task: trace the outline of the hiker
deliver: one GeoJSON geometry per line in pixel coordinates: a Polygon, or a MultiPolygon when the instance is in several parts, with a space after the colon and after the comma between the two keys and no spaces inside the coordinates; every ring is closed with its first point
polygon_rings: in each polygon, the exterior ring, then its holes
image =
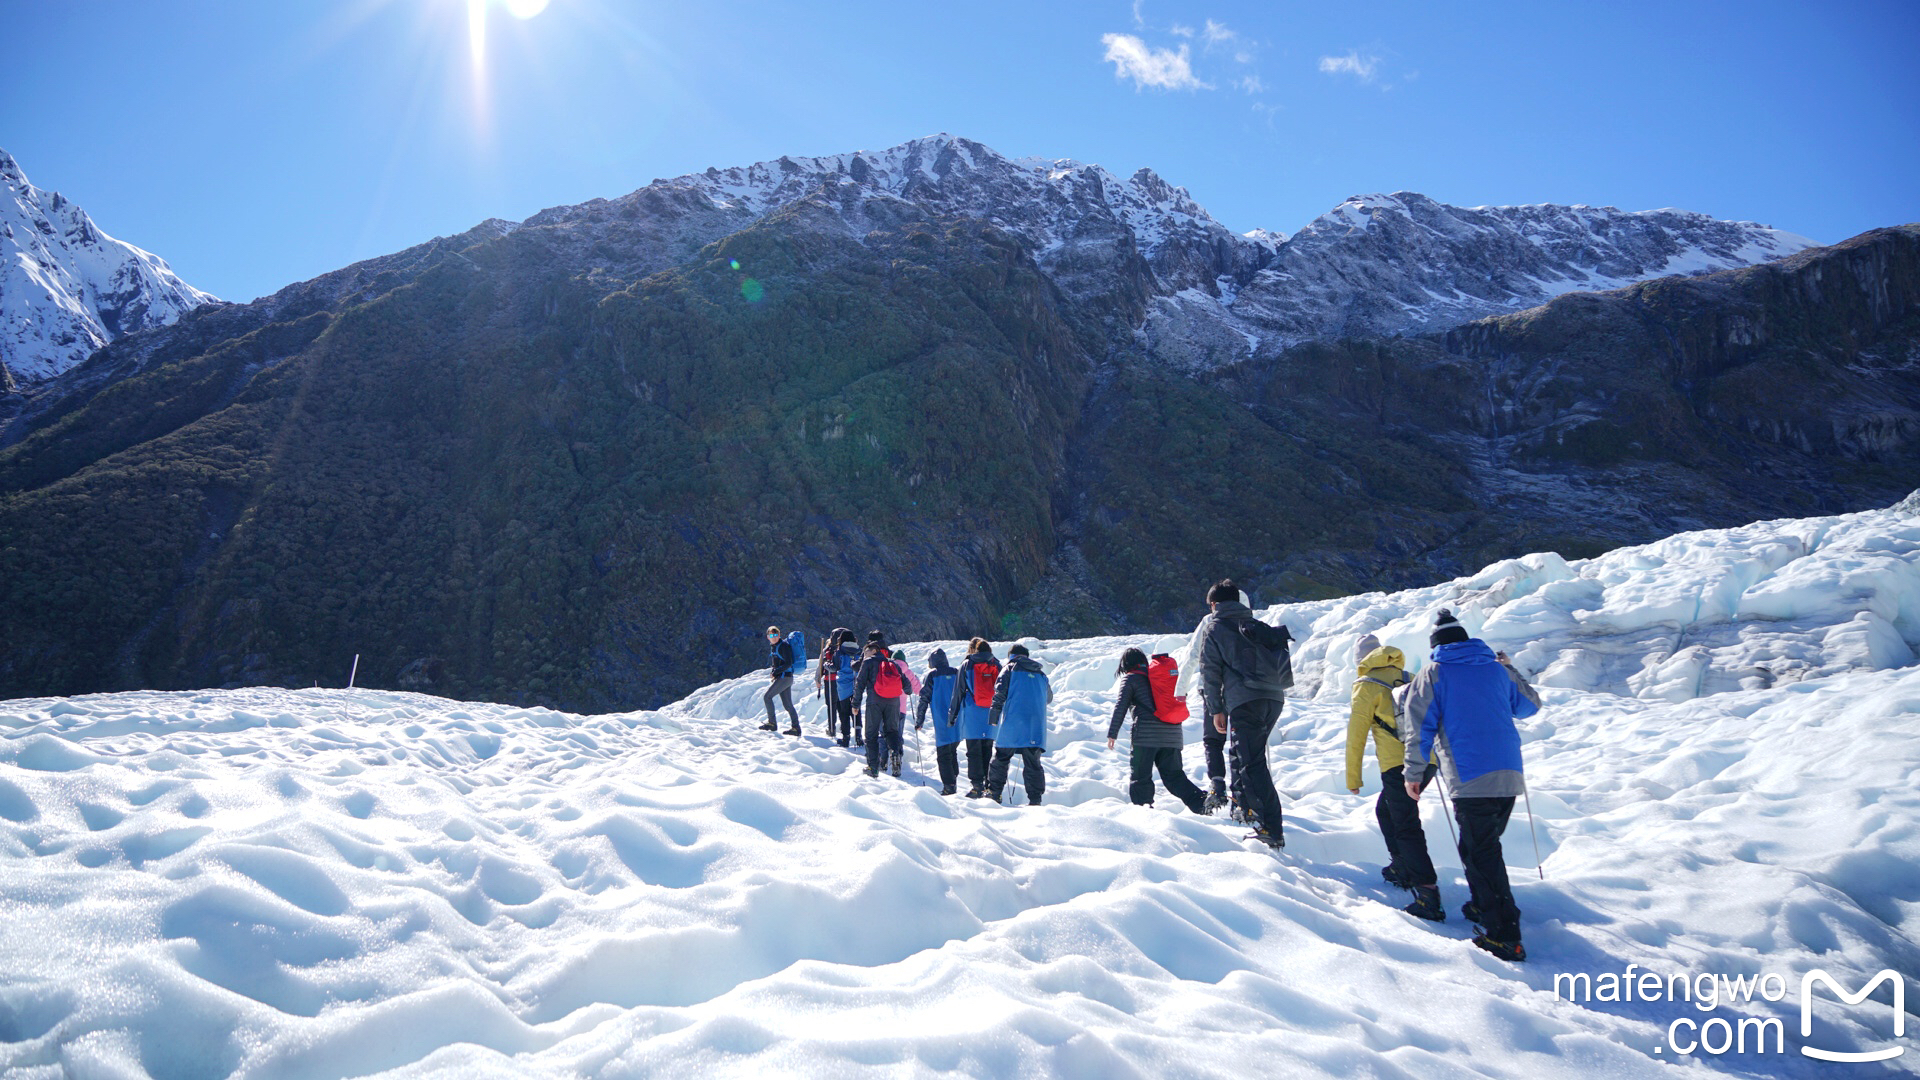
{"type": "Polygon", "coordinates": [[[1045,784],[1045,776],[1040,757],[1045,753],[1047,708],[1053,697],[1050,682],[1039,662],[1032,659],[1026,645],[1017,644],[1010,647],[1008,660],[995,685],[989,722],[997,731],[993,762],[988,780],[987,797],[998,803],[1007,780],[1012,757],[1018,753],[1023,759],[1023,778],[1030,806],[1041,805],[1045,784]]]}
{"type": "Polygon", "coordinates": [[[884,759],[891,776],[901,776],[904,744],[902,734],[903,715],[902,701],[907,691],[907,675],[902,664],[893,659],[880,630],[876,629],[868,633],[856,682],[855,697],[863,706],[867,776],[878,777],[884,759]]]}
{"type": "Polygon", "coordinates": [[[911,695],[919,695],[921,687],[920,680],[911,667],[905,650],[897,648],[892,651],[892,658],[899,663],[902,674],[907,682],[907,692],[911,695]]]}
{"type": "Polygon", "coordinates": [[[1395,713],[1395,689],[1405,684],[1404,655],[1398,648],[1381,646],[1375,636],[1367,633],[1356,645],[1357,679],[1353,686],[1346,746],[1346,780],[1350,794],[1360,794],[1362,761],[1368,734],[1372,734],[1382,787],[1375,804],[1375,815],[1390,856],[1380,874],[1389,884],[1415,892],[1415,901],[1404,909],[1417,916],[1429,918],[1429,911],[1438,909],[1436,872],[1429,855],[1417,803],[1408,796],[1404,779],[1405,754],[1395,713]]]}
{"type": "Polygon", "coordinates": [[[1159,654],[1150,660],[1140,648],[1128,648],[1122,653],[1117,671],[1123,678],[1107,734],[1107,748],[1115,749],[1119,730],[1129,711],[1132,715],[1129,798],[1134,805],[1152,805],[1154,793],[1153,771],[1156,767],[1167,790],[1195,814],[1206,814],[1204,793],[1185,775],[1182,757],[1184,738],[1183,723],[1187,715],[1186,704],[1173,696],[1179,669],[1171,656],[1159,654]]]}
{"type": "Polygon", "coordinates": [[[960,741],[960,726],[951,714],[952,700],[957,691],[959,672],[950,665],[944,650],[936,649],[929,656],[929,668],[917,697],[915,732],[923,729],[930,711],[934,721],[934,735],[938,773],[942,784],[941,796],[956,795],[958,772],[958,745],[960,741]]]}
{"type": "Polygon", "coordinates": [[[969,642],[968,655],[959,668],[955,690],[949,708],[949,723],[956,723],[967,750],[967,772],[970,785],[966,798],[984,798],[994,748],[991,706],[1001,667],[990,646],[983,638],[975,637],[969,642]]]}
{"type": "Polygon", "coordinates": [[[779,731],[774,706],[774,700],[777,695],[790,715],[790,726],[786,734],[797,737],[801,734],[797,712],[792,701],[793,670],[799,658],[793,645],[785,639],[777,626],[768,626],[766,633],[770,648],[769,661],[770,685],[762,696],[768,720],[760,729],[772,732],[779,731]]]}
{"type": "MultiPolygon", "coordinates": [[[[1405,758],[1405,792],[1417,801],[1432,776],[1436,756],[1444,794],[1451,794],[1459,830],[1458,848],[1472,897],[1461,913],[1481,929],[1473,944],[1506,961],[1525,960],[1519,918],[1505,866],[1501,837],[1518,796],[1525,792],[1521,743],[1515,721],[1537,713],[1542,699],[1505,656],[1467,633],[1450,611],[1441,609],[1430,637],[1431,662],[1415,677],[1406,692],[1402,736],[1405,758]]],[[[1436,885],[1416,892],[1416,900],[1429,906],[1436,920],[1445,918],[1436,885]]]]}
{"type": "Polygon", "coordinates": [[[1227,578],[1212,586],[1206,596],[1211,609],[1196,631],[1201,647],[1201,686],[1207,715],[1216,734],[1230,736],[1229,757],[1232,777],[1239,801],[1254,825],[1253,837],[1275,848],[1284,847],[1282,810],[1267,760],[1267,742],[1283,708],[1285,688],[1291,683],[1291,670],[1284,643],[1291,637],[1284,628],[1270,627],[1254,618],[1236,583],[1227,578]]]}
{"type": "Polygon", "coordinates": [[[828,736],[833,739],[837,720],[838,732],[837,745],[848,748],[853,729],[855,666],[860,651],[852,643],[853,630],[844,627],[834,629],[820,659],[817,682],[828,709],[828,736]]]}

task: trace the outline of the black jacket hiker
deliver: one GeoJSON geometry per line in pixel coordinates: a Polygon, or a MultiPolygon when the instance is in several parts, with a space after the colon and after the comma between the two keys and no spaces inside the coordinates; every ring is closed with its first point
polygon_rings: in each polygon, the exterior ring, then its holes
{"type": "Polygon", "coordinates": [[[1126,671],[1108,729],[1107,739],[1115,740],[1129,712],[1133,715],[1131,738],[1129,799],[1135,805],[1152,805],[1154,792],[1153,773],[1157,769],[1168,791],[1196,814],[1206,814],[1204,794],[1185,774],[1182,753],[1184,742],[1184,725],[1160,721],[1156,713],[1147,670],[1143,667],[1126,671]]]}

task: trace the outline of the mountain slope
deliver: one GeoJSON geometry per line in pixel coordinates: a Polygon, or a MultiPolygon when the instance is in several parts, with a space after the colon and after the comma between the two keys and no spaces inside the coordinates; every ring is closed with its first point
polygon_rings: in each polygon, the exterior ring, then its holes
{"type": "MultiPolygon", "coordinates": [[[[1900,508],[1683,535],[1583,562],[1532,554],[1429,589],[1267,609],[1297,632],[1300,684],[1269,751],[1286,806],[1288,847],[1276,855],[1243,841],[1244,825],[1125,800],[1127,753],[1104,747],[1121,649],[1181,650],[1187,635],[1025,641],[1053,680],[1047,791],[1038,809],[935,796],[924,743],[902,779],[868,780],[808,715],[800,740],[756,732],[761,677],[726,679],[656,711],[587,716],[390,692],[267,688],[0,701],[0,1069],[28,1080],[65,1075],[290,1077],[1051,1075],[1245,1077],[1251,1064],[1286,1076],[1643,1077],[1680,1065],[1731,1076],[1830,1077],[1800,1046],[1859,1052],[1890,1045],[1886,992],[1852,1007],[1823,996],[1801,1035],[1800,977],[1818,967],[1853,989],[1881,970],[1919,972],[1920,791],[1911,780],[1920,763],[1920,502],[1900,508]],[[1383,886],[1371,760],[1360,799],[1345,790],[1347,659],[1360,632],[1379,631],[1415,656],[1442,604],[1537,675],[1547,706],[1521,727],[1530,796],[1504,841],[1530,962],[1504,965],[1473,949],[1458,907],[1467,895],[1436,797],[1422,807],[1449,921],[1427,924],[1397,910],[1408,894],[1383,886]],[[1593,992],[1602,976],[1685,976],[1686,998],[1593,992]],[[1715,1020],[1744,1027],[1742,1052],[1717,1056],[1674,1038],[1715,1020]],[[1785,995],[1740,994],[1721,982],[1770,974],[1785,995]]],[[[1187,772],[1200,772],[1197,725],[1187,723],[1187,772]]],[[[948,641],[905,645],[918,669],[932,647],[948,641]]]]}
{"type": "Polygon", "coordinates": [[[33,187],[13,158],[0,149],[0,391],[10,382],[39,383],[69,370],[101,346],[128,334],[170,324],[195,307],[217,302],[214,297],[183,282],[161,258],[103,233],[81,209],[58,194],[33,187]]]}

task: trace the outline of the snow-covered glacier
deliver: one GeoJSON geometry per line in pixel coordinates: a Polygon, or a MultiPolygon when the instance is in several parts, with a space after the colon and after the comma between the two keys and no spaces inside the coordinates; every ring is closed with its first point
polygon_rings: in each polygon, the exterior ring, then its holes
{"type": "MultiPolygon", "coordinates": [[[[1811,969],[1856,988],[1885,968],[1911,983],[1920,969],[1920,666],[1920,502],[1883,511],[1688,534],[1582,562],[1533,554],[1430,589],[1266,609],[1295,631],[1298,681],[1270,754],[1286,804],[1289,844],[1276,858],[1226,821],[1125,801],[1125,751],[1104,746],[1118,654],[1127,644],[1178,652],[1184,636],[1028,641],[1057,686],[1046,806],[1003,807],[938,796],[924,744],[903,779],[866,779],[852,754],[826,743],[810,700],[799,740],[758,732],[760,676],[724,681],[660,711],[591,717],[374,690],[260,689],[0,701],[0,1067],[9,1077],[875,1075],[1550,1077],[1637,1076],[1680,1062],[1746,1075],[1838,1076],[1799,1049],[1910,1051],[1878,1069],[1913,1070],[1920,1024],[1893,1034],[1883,988],[1858,1006],[1822,998],[1814,1036],[1802,1036],[1797,991],[1811,969]],[[1417,656],[1442,605],[1536,674],[1549,706],[1523,726],[1535,832],[1519,814],[1505,837],[1531,961],[1509,966],[1471,947],[1461,918],[1425,924],[1397,910],[1406,895],[1381,885],[1372,800],[1344,790],[1347,666],[1357,636],[1370,630],[1417,656]],[[1568,975],[1708,976],[1716,1001],[1575,998],[1568,975]],[[1775,1035],[1715,1055],[1714,1022],[1781,1020],[1775,1035]],[[1715,979],[1775,975],[1793,994],[1724,998],[1715,979]]],[[[1424,807],[1450,913],[1466,896],[1438,804],[1424,807]]],[[[934,642],[905,646],[917,668],[934,642]]]]}

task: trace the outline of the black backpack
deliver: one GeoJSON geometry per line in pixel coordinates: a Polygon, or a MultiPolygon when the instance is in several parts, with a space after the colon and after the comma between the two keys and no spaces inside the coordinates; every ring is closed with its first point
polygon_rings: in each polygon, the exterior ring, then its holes
{"type": "Polygon", "coordinates": [[[1294,681],[1288,644],[1292,639],[1290,632],[1285,626],[1274,627],[1252,617],[1236,625],[1237,634],[1232,666],[1249,683],[1283,689],[1292,688],[1294,681]]]}

